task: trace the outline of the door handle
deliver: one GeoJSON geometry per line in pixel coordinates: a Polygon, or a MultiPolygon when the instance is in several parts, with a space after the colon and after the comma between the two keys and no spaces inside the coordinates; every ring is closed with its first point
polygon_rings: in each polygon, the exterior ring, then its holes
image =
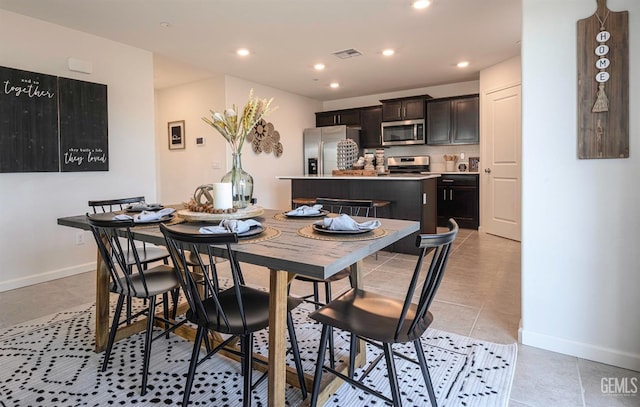
{"type": "Polygon", "coordinates": [[[485,168],[484,171],[486,173],[491,173],[491,168],[485,168]]]}

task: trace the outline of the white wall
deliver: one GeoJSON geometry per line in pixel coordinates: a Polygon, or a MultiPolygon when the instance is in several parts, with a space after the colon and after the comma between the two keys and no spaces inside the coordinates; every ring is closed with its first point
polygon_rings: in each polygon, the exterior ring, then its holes
{"type": "Polygon", "coordinates": [[[250,143],[246,142],[242,150],[242,168],[254,177],[254,193],[259,205],[269,208],[288,208],[290,204],[290,181],[275,179],[279,175],[301,175],[303,170],[302,143],[302,129],[315,126],[315,112],[321,110],[321,102],[255,83],[229,76],[220,76],[210,79],[156,91],[156,137],[159,161],[158,178],[159,199],[163,202],[183,202],[188,200],[197,186],[202,184],[216,182],[231,169],[231,151],[222,135],[205,123],[200,117],[209,115],[209,109],[220,112],[234,104],[240,110],[246,105],[250,90],[254,88],[254,98],[274,98],[272,105],[278,108],[264,118],[273,124],[280,135],[284,149],[281,157],[265,153],[257,154],[253,152],[250,143]],[[167,121],[185,120],[186,146],[185,150],[167,150],[167,121]],[[202,148],[195,145],[195,137],[206,137],[206,145],[202,148]],[[212,169],[213,162],[220,163],[221,169],[212,169]]]}
{"type": "Polygon", "coordinates": [[[381,105],[380,100],[423,95],[429,95],[434,98],[438,98],[455,96],[478,93],[479,89],[479,81],[468,81],[463,82],[441,85],[412,89],[408,90],[369,95],[358,97],[331,100],[323,102],[322,111],[327,111],[358,107],[381,105]]]}
{"type": "Polygon", "coordinates": [[[640,229],[638,175],[640,171],[640,124],[638,114],[640,103],[640,33],[640,1],[609,0],[607,6],[614,11],[629,10],[629,65],[630,159],[577,160],[576,97],[577,93],[576,50],[576,21],[590,16],[597,10],[595,0],[523,0],[522,74],[523,92],[523,213],[522,248],[522,340],[525,344],[640,371],[640,320],[637,315],[640,305],[640,229]]]}
{"type": "Polygon", "coordinates": [[[95,268],[95,245],[90,234],[84,231],[86,245],[75,246],[75,237],[78,230],[57,225],[56,218],[86,213],[88,200],[144,195],[151,200],[155,199],[155,167],[152,57],[151,53],[0,9],[0,65],[20,69],[105,84],[108,88],[109,172],[63,173],[0,173],[0,256],[2,263],[0,270],[0,291],[61,277],[95,268]],[[67,69],[67,57],[73,57],[93,63],[93,73],[89,75],[72,72],[67,69]]]}
{"type": "Polygon", "coordinates": [[[226,141],[216,131],[203,121],[202,117],[210,115],[209,110],[220,111],[225,108],[225,95],[224,76],[220,75],[209,79],[156,91],[156,144],[158,160],[158,199],[162,202],[178,203],[188,201],[197,186],[217,182],[227,172],[226,167],[227,154],[226,149],[226,141]],[[168,150],[168,122],[185,120],[185,149],[168,150]],[[196,137],[202,137],[206,140],[204,146],[195,145],[196,137]],[[214,162],[218,164],[219,168],[213,169],[214,162]]]}

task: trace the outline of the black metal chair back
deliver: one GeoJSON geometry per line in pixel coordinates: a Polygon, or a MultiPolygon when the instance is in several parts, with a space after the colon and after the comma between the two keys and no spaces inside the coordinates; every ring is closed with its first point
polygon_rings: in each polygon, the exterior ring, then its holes
{"type": "Polygon", "coordinates": [[[402,310],[395,333],[396,340],[401,332],[411,332],[415,330],[420,322],[424,320],[442,279],[445,271],[451,247],[457,235],[459,229],[455,220],[449,219],[449,231],[444,233],[431,235],[423,234],[416,237],[416,245],[420,250],[417,263],[412,276],[402,310]],[[410,325],[405,326],[407,313],[412,303],[416,288],[422,279],[424,282],[420,294],[417,306],[417,310],[410,325]],[[431,255],[431,261],[429,267],[423,271],[423,264],[425,259],[431,255]]]}
{"type": "Polygon", "coordinates": [[[88,205],[93,209],[93,213],[103,213],[124,210],[126,206],[134,204],[145,204],[145,196],[140,196],[138,197],[122,198],[118,199],[102,200],[94,200],[88,201],[88,205]]]}
{"type": "Polygon", "coordinates": [[[233,290],[237,307],[238,315],[242,322],[242,333],[248,333],[245,309],[241,288],[244,284],[237,260],[230,246],[231,243],[237,243],[238,239],[236,233],[202,234],[184,233],[161,224],[161,230],[165,237],[169,251],[175,266],[181,270],[188,270],[193,263],[202,270],[210,269],[210,273],[204,273],[200,276],[193,273],[179,273],[179,277],[184,294],[198,324],[223,333],[240,334],[234,331],[234,324],[230,323],[230,317],[227,310],[222,306],[218,296],[221,290],[215,259],[221,250],[225,252],[224,257],[228,258],[230,266],[233,285],[229,290],[233,290]],[[215,304],[215,312],[206,309],[206,304],[215,304]],[[213,245],[223,246],[215,254],[213,245]],[[213,314],[216,318],[215,322],[211,320],[213,314]]]}
{"type": "Polygon", "coordinates": [[[360,209],[365,212],[363,216],[368,217],[370,212],[374,209],[374,201],[372,200],[349,199],[327,198],[316,198],[316,204],[320,204],[324,207],[329,207],[332,213],[336,207],[338,208],[337,213],[343,213],[343,210],[349,209],[348,214],[354,216],[360,216],[360,209]]]}
{"type": "Polygon", "coordinates": [[[131,228],[134,224],[133,220],[110,220],[98,218],[94,215],[87,214],[87,218],[103,261],[109,270],[111,282],[110,290],[119,293],[124,293],[132,297],[146,298],[150,295],[144,272],[145,270],[135,246],[131,228]],[[134,277],[139,280],[140,284],[134,283],[134,277]],[[132,264],[130,258],[135,260],[132,264]]]}

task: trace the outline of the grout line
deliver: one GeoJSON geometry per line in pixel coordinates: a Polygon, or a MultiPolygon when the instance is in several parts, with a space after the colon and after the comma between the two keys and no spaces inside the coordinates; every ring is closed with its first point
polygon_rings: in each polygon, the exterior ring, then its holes
{"type": "Polygon", "coordinates": [[[586,389],[585,389],[582,381],[580,369],[579,364],[579,358],[575,358],[575,363],[580,389],[583,407],[586,407],[586,401],[585,397],[586,389]]]}

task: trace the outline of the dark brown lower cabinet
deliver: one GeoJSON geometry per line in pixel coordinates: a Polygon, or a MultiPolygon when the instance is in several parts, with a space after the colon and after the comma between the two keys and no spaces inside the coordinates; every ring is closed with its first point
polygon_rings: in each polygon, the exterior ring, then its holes
{"type": "MultiPolygon", "coordinates": [[[[391,177],[382,177],[378,180],[373,179],[341,178],[313,178],[299,178],[291,180],[291,198],[319,198],[317,197],[382,200],[389,201],[390,205],[378,210],[377,218],[388,218],[420,221],[420,233],[435,233],[437,212],[436,207],[436,193],[437,183],[436,178],[409,180],[395,180],[391,177]]],[[[415,244],[417,232],[384,249],[389,251],[412,254],[418,254],[415,244]]],[[[383,229],[385,219],[381,219],[383,229]]]]}
{"type": "Polygon", "coordinates": [[[446,226],[449,218],[454,218],[461,228],[479,229],[479,174],[443,174],[438,180],[437,194],[438,196],[437,200],[438,226],[446,226]]]}

